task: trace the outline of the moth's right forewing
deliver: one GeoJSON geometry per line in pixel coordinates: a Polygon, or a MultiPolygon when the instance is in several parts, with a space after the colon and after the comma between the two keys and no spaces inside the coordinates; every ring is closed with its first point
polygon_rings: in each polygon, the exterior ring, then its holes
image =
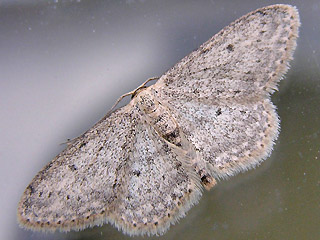
{"type": "Polygon", "coordinates": [[[252,12],[238,19],[215,35],[196,50],[184,58],[160,78],[153,88],[157,98],[172,114],[187,140],[195,147],[197,156],[194,161],[196,166],[204,166],[202,172],[217,178],[225,178],[254,167],[260,163],[270,154],[279,130],[279,119],[269,95],[277,86],[278,82],[287,70],[295,48],[300,24],[299,16],[296,8],[289,5],[272,5],[252,12]]]}
{"type": "Polygon", "coordinates": [[[214,102],[226,100],[233,98],[253,98],[272,92],[276,87],[277,83],[288,68],[288,64],[292,57],[293,52],[296,46],[296,40],[298,36],[298,29],[300,25],[299,15],[295,7],[288,5],[273,5],[252,12],[240,18],[223,29],[202,45],[195,51],[185,57],[161,77],[154,87],[160,92],[159,96],[164,95],[164,99],[172,97],[173,98],[187,100],[198,99],[199,101],[214,102]]]}

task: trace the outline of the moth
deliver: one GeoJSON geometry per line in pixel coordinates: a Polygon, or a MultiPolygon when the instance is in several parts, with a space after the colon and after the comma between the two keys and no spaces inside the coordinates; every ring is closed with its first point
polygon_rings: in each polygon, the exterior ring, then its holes
{"type": "Polygon", "coordinates": [[[295,49],[300,23],[297,9],[289,5],[272,5],[251,12],[230,24],[175,65],[158,79],[156,83],[148,87],[144,84],[130,93],[133,97],[128,104],[108,114],[85,133],[69,143],[66,148],[40,171],[26,188],[18,205],[18,220],[20,225],[28,229],[44,231],[59,231],[79,230],[109,222],[128,235],[157,235],[165,233],[172,224],[185,215],[190,208],[199,201],[203,188],[209,190],[220,180],[228,178],[240,172],[256,167],[270,154],[279,131],[279,119],[274,106],[270,99],[270,94],[277,90],[277,84],[286,72],[295,49]]]}

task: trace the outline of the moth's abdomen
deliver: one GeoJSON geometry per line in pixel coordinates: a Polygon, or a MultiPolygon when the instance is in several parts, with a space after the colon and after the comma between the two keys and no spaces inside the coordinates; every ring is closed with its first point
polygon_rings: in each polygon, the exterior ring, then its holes
{"type": "Polygon", "coordinates": [[[147,89],[142,91],[137,95],[135,100],[137,105],[141,111],[144,116],[146,121],[155,129],[158,134],[169,142],[177,146],[181,146],[181,132],[174,118],[170,113],[169,109],[156,100],[154,96],[150,90],[147,89]]]}

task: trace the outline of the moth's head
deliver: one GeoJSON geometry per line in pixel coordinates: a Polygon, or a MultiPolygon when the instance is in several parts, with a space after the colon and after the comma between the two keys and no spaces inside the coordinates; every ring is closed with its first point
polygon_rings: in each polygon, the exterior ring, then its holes
{"type": "Polygon", "coordinates": [[[150,88],[142,87],[144,88],[139,89],[134,92],[135,95],[133,100],[140,109],[141,110],[147,114],[153,113],[157,108],[158,102],[154,97],[150,88]]]}

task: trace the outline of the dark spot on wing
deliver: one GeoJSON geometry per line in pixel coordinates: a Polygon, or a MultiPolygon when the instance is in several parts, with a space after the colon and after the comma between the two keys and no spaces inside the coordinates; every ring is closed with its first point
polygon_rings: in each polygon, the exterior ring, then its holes
{"type": "Polygon", "coordinates": [[[234,45],[230,44],[226,47],[227,50],[231,52],[234,51],[234,45]]]}

